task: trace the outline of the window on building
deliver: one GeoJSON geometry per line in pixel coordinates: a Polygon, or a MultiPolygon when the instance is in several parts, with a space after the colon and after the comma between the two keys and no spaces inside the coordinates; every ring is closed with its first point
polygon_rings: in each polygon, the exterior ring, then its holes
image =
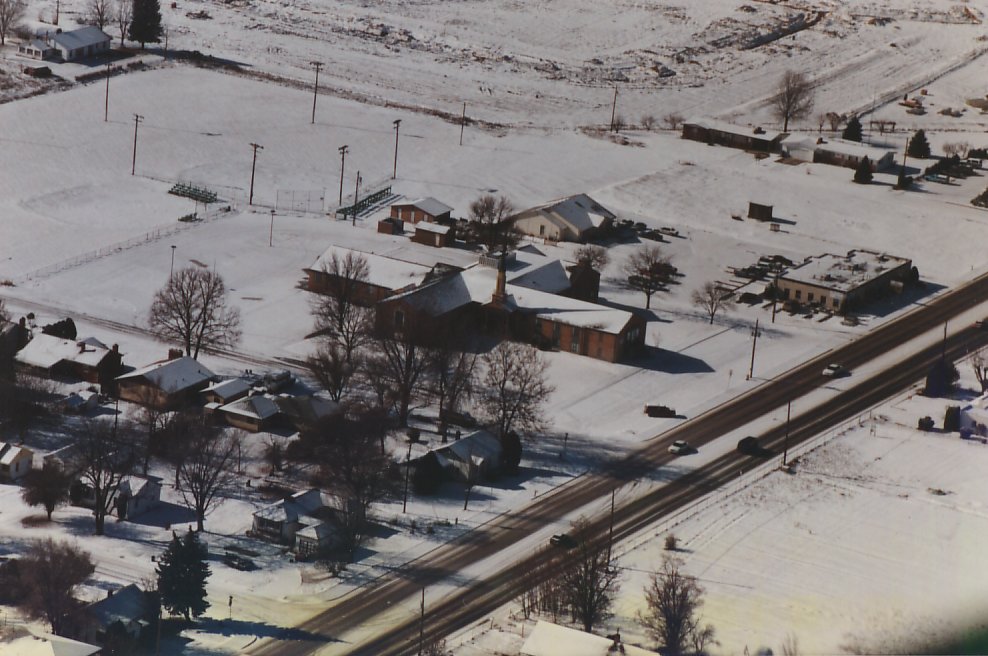
{"type": "Polygon", "coordinates": [[[814,298],[814,293],[809,291],[807,301],[811,303],[813,302],[814,298]]]}
{"type": "Polygon", "coordinates": [[[795,300],[801,300],[801,290],[795,290],[795,300]]]}
{"type": "Polygon", "coordinates": [[[545,225],[540,225],[539,228],[539,235],[541,236],[545,236],[546,230],[545,225]]]}
{"type": "Polygon", "coordinates": [[[404,314],[402,310],[396,310],[394,314],[394,326],[396,330],[404,328],[405,318],[404,314]]]}
{"type": "Polygon", "coordinates": [[[578,328],[574,327],[571,330],[571,339],[570,350],[574,353],[578,353],[580,348],[580,333],[578,328]]]}

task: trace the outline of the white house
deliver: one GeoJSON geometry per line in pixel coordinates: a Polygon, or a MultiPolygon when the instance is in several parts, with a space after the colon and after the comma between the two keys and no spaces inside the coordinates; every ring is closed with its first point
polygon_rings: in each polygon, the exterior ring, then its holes
{"type": "Polygon", "coordinates": [[[93,56],[110,49],[111,37],[95,26],[87,26],[72,31],[56,33],[52,40],[54,47],[64,61],[72,61],[93,56]]]}
{"type": "Polygon", "coordinates": [[[144,477],[135,475],[131,475],[123,478],[112,503],[117,515],[121,519],[133,518],[160,505],[161,483],[161,477],[149,476],[144,477]]]}
{"type": "Polygon", "coordinates": [[[287,498],[260,509],[253,514],[252,534],[292,546],[302,555],[309,555],[331,545],[335,539],[336,534],[331,523],[333,512],[328,496],[317,489],[311,489],[294,494],[287,498]],[[297,539],[302,535],[301,547],[297,539]]]}
{"type": "Polygon", "coordinates": [[[596,232],[609,226],[617,216],[585,194],[581,193],[554,201],[519,212],[508,219],[518,231],[524,234],[555,241],[581,241],[592,237],[596,232]]]}
{"type": "Polygon", "coordinates": [[[56,635],[38,632],[32,629],[23,631],[15,630],[8,635],[0,637],[0,653],[12,656],[94,656],[100,653],[101,647],[56,635]]]}
{"type": "Polygon", "coordinates": [[[821,163],[850,168],[856,168],[864,157],[868,158],[873,171],[889,169],[894,165],[894,152],[862,143],[833,138],[827,139],[802,136],[790,136],[780,144],[784,155],[796,160],[808,162],[821,163]]]}
{"type": "Polygon", "coordinates": [[[441,466],[448,471],[453,478],[462,482],[476,482],[479,478],[491,475],[500,467],[503,449],[497,437],[486,431],[481,430],[474,432],[436,450],[434,452],[441,466]]]}
{"type": "Polygon", "coordinates": [[[16,482],[25,476],[32,468],[33,452],[25,447],[18,446],[0,441],[0,481],[9,482],[16,482]]]}
{"type": "Polygon", "coordinates": [[[34,39],[29,42],[18,45],[18,54],[25,57],[38,60],[48,60],[54,58],[58,51],[43,39],[34,39]]]}
{"type": "Polygon", "coordinates": [[[522,656],[610,656],[614,654],[622,654],[626,656],[659,656],[654,652],[622,643],[619,633],[612,637],[598,636],[574,629],[539,620],[523,645],[520,652],[522,656]]]}

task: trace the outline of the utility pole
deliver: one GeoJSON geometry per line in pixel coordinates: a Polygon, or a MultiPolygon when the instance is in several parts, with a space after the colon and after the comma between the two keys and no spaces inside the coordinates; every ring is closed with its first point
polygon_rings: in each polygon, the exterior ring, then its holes
{"type": "Polygon", "coordinates": [[[772,314],[772,318],[771,320],[774,325],[775,322],[777,301],[778,293],[779,293],[778,282],[779,275],[776,274],[774,283],[773,287],[772,314]]]}
{"type": "Polygon", "coordinates": [[[461,128],[459,141],[459,145],[462,146],[463,140],[463,135],[465,123],[465,118],[466,102],[463,102],[463,108],[461,118],[461,128]]]}
{"type": "Polygon", "coordinates": [[[399,127],[402,119],[397,119],[393,121],[395,132],[395,141],[394,160],[393,173],[392,180],[396,179],[397,161],[398,152],[399,134],[399,127]]]}
{"type": "Polygon", "coordinates": [[[418,654],[421,656],[424,649],[424,622],[425,600],[424,596],[425,592],[425,588],[422,588],[421,594],[420,611],[420,621],[419,644],[418,654]]]}
{"type": "Polygon", "coordinates": [[[357,214],[358,209],[357,207],[359,196],[359,190],[361,179],[360,171],[358,170],[356,178],[355,195],[353,204],[352,219],[352,225],[355,226],[355,221],[357,214]]]}
{"type": "Polygon", "coordinates": [[[614,515],[615,511],[615,500],[616,488],[611,490],[612,491],[609,526],[608,543],[608,556],[607,554],[608,567],[610,567],[613,542],[614,515]]]}
{"type": "Polygon", "coordinates": [[[138,125],[144,118],[142,115],[134,114],[135,121],[134,136],[133,148],[132,163],[132,176],[135,175],[136,165],[137,135],[138,133],[138,125]]]}
{"type": "Polygon", "coordinates": [[[790,423],[791,413],[791,399],[787,405],[787,415],[785,431],[784,451],[782,463],[783,467],[787,466],[787,457],[789,434],[790,423]]]}
{"type": "Polygon", "coordinates": [[[257,153],[258,150],[263,150],[263,147],[255,143],[248,144],[253,148],[253,153],[250,185],[249,198],[249,205],[252,205],[253,196],[257,153]]]}
{"type": "Polygon", "coordinates": [[[269,241],[269,247],[273,246],[273,225],[274,217],[276,212],[273,208],[270,210],[271,222],[270,220],[269,241]]]}
{"type": "Polygon", "coordinates": [[[616,85],[614,89],[614,94],[612,104],[612,112],[611,116],[610,127],[611,131],[615,131],[616,105],[617,98],[618,94],[618,89],[616,85]]]}
{"type": "Polygon", "coordinates": [[[753,376],[753,370],[755,354],[755,350],[757,339],[760,335],[759,326],[759,321],[757,318],[755,326],[752,330],[751,333],[753,339],[752,344],[751,360],[748,374],[745,380],[750,380],[753,376]]]}
{"type": "Polygon", "coordinates": [[[312,111],[311,124],[314,124],[316,108],[316,103],[318,92],[318,88],[319,72],[324,63],[316,61],[310,62],[315,68],[315,76],[314,91],[312,111]]]}
{"type": "Polygon", "coordinates": [[[340,182],[339,201],[339,205],[342,206],[343,189],[343,185],[345,165],[345,157],[348,151],[348,145],[343,145],[338,149],[341,154],[341,167],[340,182]]]}
{"type": "Polygon", "coordinates": [[[173,275],[174,269],[174,261],[175,255],[176,245],[171,245],[171,258],[170,275],[170,279],[173,275]]]}
{"type": "Polygon", "coordinates": [[[409,481],[410,459],[410,455],[412,446],[409,442],[408,448],[408,452],[406,458],[406,468],[404,485],[403,504],[403,513],[407,512],[406,511],[407,505],[408,489],[409,481]]]}
{"type": "Polygon", "coordinates": [[[60,0],[56,0],[56,5],[53,24],[57,26],[59,22],[60,4],[60,0]]]}
{"type": "Polygon", "coordinates": [[[109,83],[111,72],[111,63],[109,60],[106,65],[106,78],[105,97],[105,101],[104,122],[108,122],[108,105],[109,87],[109,83]]]}

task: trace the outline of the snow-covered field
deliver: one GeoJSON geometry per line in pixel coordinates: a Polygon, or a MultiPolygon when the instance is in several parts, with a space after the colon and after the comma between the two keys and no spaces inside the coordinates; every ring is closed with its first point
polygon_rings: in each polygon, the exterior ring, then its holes
{"type": "MultiPolygon", "coordinates": [[[[967,204],[985,185],[985,176],[905,194],[891,189],[894,176],[880,173],[870,187],[851,184],[851,170],[813,164],[794,166],[680,139],[674,132],[624,131],[620,136],[572,127],[607,124],[616,85],[618,113],[634,124],[643,116],[718,114],[744,123],[773,124],[766,100],[784,69],[807,70],[818,86],[815,113],[852,111],[926,89],[927,116],[912,116],[891,102],[875,116],[930,131],[934,147],[957,140],[988,147],[987,120],[970,106],[959,119],[935,113],[984,96],[985,2],[823,1],[811,9],[765,2],[731,5],[711,0],[673,4],[576,0],[435,2],[189,2],[162,6],[171,49],[197,50],[243,64],[241,74],[227,74],[142,55],[153,69],[112,78],[108,122],[103,122],[103,81],[0,105],[0,282],[0,294],[15,312],[34,311],[40,323],[73,315],[86,334],[120,344],[127,364],[140,365],[163,356],[166,346],[141,333],[151,296],[175,266],[199,263],[221,271],[244,318],[243,354],[267,358],[300,358],[311,351],[307,293],[296,286],[306,268],[331,243],[406,257],[470,261],[473,253],[436,251],[373,231],[382,210],[351,223],[290,209],[291,198],[330,213],[338,205],[341,145],[349,145],[343,180],[344,203],[353,195],[358,170],[364,191],[390,184],[399,197],[435,196],[465,217],[469,203],[483,193],[504,194],[519,208],[584,191],[623,217],[681,231],[662,246],[686,278],[654,299],[647,360],[616,366],[563,353],[550,354],[553,426],[527,456],[534,475],[514,487],[481,489],[467,513],[456,489],[437,501],[384,505],[378,515],[392,527],[369,545],[365,558],[338,581],[316,567],[289,564],[276,550],[263,553],[264,570],[246,575],[214,563],[212,619],[226,618],[226,596],[235,595],[234,628],[208,624],[184,652],[237,653],[256,635],[266,636],[307,616],[344,591],[574,476],[607,455],[630,448],[675,422],[642,416],[642,403],[662,402],[691,417],[923,300],[915,296],[876,307],[857,329],[780,313],[773,325],[769,308],[741,306],[710,324],[690,303],[690,291],[710,279],[741,285],[728,271],[777,253],[794,259],[864,247],[913,258],[932,294],[985,270],[988,214],[967,204]],[[178,180],[208,186],[221,196],[202,223],[178,223],[178,217],[203,208],[166,192],[178,180]],[[751,201],[772,204],[785,223],[778,233],[755,221],[733,221],[751,201]],[[742,46],[814,15],[823,12],[815,26],[749,50],[742,46]],[[310,125],[312,60],[324,61],[315,125],[310,125]],[[754,321],[763,327],[753,381],[746,380],[754,321]],[[457,119],[465,101],[468,115],[503,127],[467,126],[461,147],[457,119]],[[253,142],[264,146],[257,155],[254,207],[247,206],[253,142]],[[401,119],[397,180],[391,181],[395,118],[401,119]],[[137,134],[136,175],[131,176],[135,113],[144,117],[137,134]],[[213,16],[204,21],[186,15],[201,9],[213,16]]],[[[984,538],[975,474],[985,447],[909,430],[918,414],[915,400],[880,411],[885,419],[836,437],[805,457],[796,476],[773,474],[715,499],[673,529],[684,542],[689,569],[708,587],[707,618],[717,626],[724,654],[779,642],[787,630],[796,633],[807,652],[829,653],[855,643],[875,650],[873,627],[946,629],[987,580],[969,546],[984,538]],[[926,488],[952,492],[932,498],[926,488]],[[919,567],[930,579],[909,577],[919,567]]],[[[30,536],[69,535],[100,557],[99,587],[141,580],[169,536],[164,520],[112,525],[106,538],[90,537],[85,512],[59,509],[55,525],[26,528],[16,487],[0,486],[0,554],[17,551],[30,536]]],[[[629,544],[618,624],[631,636],[644,575],[656,564],[661,539],[629,544]]],[[[245,492],[206,520],[211,542],[240,541],[261,498],[245,492]]],[[[635,244],[612,244],[600,294],[613,305],[642,307],[644,298],[621,287],[622,265],[635,244]]],[[[232,374],[243,362],[205,357],[215,371],[232,374]]],[[[868,138],[902,152],[905,133],[868,138]]],[[[32,2],[28,18],[50,16],[55,2],[32,2]]],[[[84,9],[81,0],[61,4],[64,25],[84,9]]],[[[71,78],[88,68],[66,63],[52,69],[71,78]]],[[[5,71],[24,63],[6,49],[0,55],[5,71]]],[[[54,439],[38,433],[27,438],[43,451],[54,439]]],[[[565,260],[571,246],[539,246],[565,260]]],[[[815,135],[815,117],[797,125],[815,135]]],[[[260,475],[256,460],[244,475],[260,475]]]]}

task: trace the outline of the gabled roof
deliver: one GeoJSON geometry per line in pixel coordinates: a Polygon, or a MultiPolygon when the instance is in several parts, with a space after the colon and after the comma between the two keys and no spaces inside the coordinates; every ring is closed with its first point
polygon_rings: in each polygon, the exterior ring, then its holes
{"type": "Polygon", "coordinates": [[[254,517],[260,517],[270,521],[291,522],[297,522],[301,518],[314,515],[323,509],[330,506],[328,497],[318,489],[308,489],[294,494],[290,497],[264,507],[253,513],[254,517]]]}
{"type": "Polygon", "coordinates": [[[613,221],[617,216],[609,211],[586,194],[582,193],[551,201],[543,205],[534,207],[517,214],[514,218],[520,219],[540,215],[560,227],[568,227],[581,234],[591,229],[599,227],[607,221],[613,221]]]}
{"type": "Polygon", "coordinates": [[[461,462],[473,462],[478,465],[485,461],[497,461],[500,457],[503,450],[499,440],[489,432],[481,430],[467,435],[455,441],[436,450],[438,454],[448,459],[455,459],[461,462]]]}
{"type": "Polygon", "coordinates": [[[340,404],[332,400],[313,395],[303,396],[275,396],[274,401],[281,412],[296,421],[309,424],[314,423],[320,419],[337,414],[341,411],[340,404]]]}
{"type": "Polygon", "coordinates": [[[203,389],[203,393],[213,393],[222,398],[227,399],[246,394],[251,388],[251,383],[243,378],[234,378],[214,383],[203,389]]]}
{"type": "Polygon", "coordinates": [[[431,267],[380,255],[335,246],[331,246],[318,258],[308,270],[315,271],[324,271],[329,265],[334,254],[340,261],[350,253],[364,257],[368,265],[368,275],[366,283],[391,290],[402,289],[412,285],[420,284],[431,271],[431,267]]]}
{"type": "Polygon", "coordinates": [[[0,465],[4,466],[8,466],[21,457],[33,457],[33,452],[29,449],[0,441],[0,465]]]}
{"type": "Polygon", "coordinates": [[[450,230],[449,226],[440,224],[422,221],[414,225],[417,232],[418,230],[440,234],[447,234],[450,230]]]}
{"type": "Polygon", "coordinates": [[[55,35],[53,39],[57,44],[67,49],[71,50],[99,44],[110,41],[111,37],[95,26],[86,26],[73,31],[63,32],[55,35]]]}
{"type": "Polygon", "coordinates": [[[19,363],[34,367],[48,369],[62,361],[72,362],[93,367],[98,366],[108,354],[112,352],[108,347],[98,340],[92,337],[81,340],[71,340],[40,333],[24,346],[15,356],[15,360],[19,363]]]}
{"type": "Polygon", "coordinates": [[[170,394],[194,387],[213,378],[214,374],[193,358],[186,356],[159,362],[118,377],[118,381],[132,380],[143,378],[166,393],[170,394]]]}
{"type": "Polygon", "coordinates": [[[92,656],[100,651],[101,647],[51,634],[37,632],[32,631],[8,641],[0,641],[0,653],[10,656],[92,656]]]}
{"type": "Polygon", "coordinates": [[[684,121],[683,126],[691,125],[710,130],[714,130],[720,132],[748,137],[753,139],[771,142],[782,137],[786,133],[769,130],[763,130],[760,132],[755,132],[760,128],[747,126],[741,126],[721,120],[707,117],[701,117],[692,120],[684,121]]]}
{"type": "Polygon", "coordinates": [[[113,595],[92,603],[86,609],[89,615],[102,627],[106,627],[118,621],[125,624],[140,620],[144,612],[144,592],[135,584],[130,584],[116,591],[113,595]]]}
{"type": "Polygon", "coordinates": [[[154,486],[160,487],[162,478],[154,476],[146,476],[128,475],[122,479],[118,488],[118,494],[124,495],[128,494],[132,497],[138,497],[147,489],[153,490],[154,486]]]}
{"type": "Polygon", "coordinates": [[[275,416],[279,411],[279,407],[274,398],[264,395],[257,395],[242,398],[220,407],[219,411],[262,420],[275,416]]]}
{"type": "Polygon", "coordinates": [[[410,206],[414,207],[432,216],[437,216],[452,212],[453,208],[431,197],[426,197],[402,203],[395,203],[393,206],[405,207],[410,206]]]}
{"type": "Polygon", "coordinates": [[[626,656],[658,656],[657,653],[633,646],[624,644],[620,651],[610,651],[615,642],[608,638],[539,620],[522,647],[521,652],[522,656],[607,656],[620,653],[626,656]]]}

